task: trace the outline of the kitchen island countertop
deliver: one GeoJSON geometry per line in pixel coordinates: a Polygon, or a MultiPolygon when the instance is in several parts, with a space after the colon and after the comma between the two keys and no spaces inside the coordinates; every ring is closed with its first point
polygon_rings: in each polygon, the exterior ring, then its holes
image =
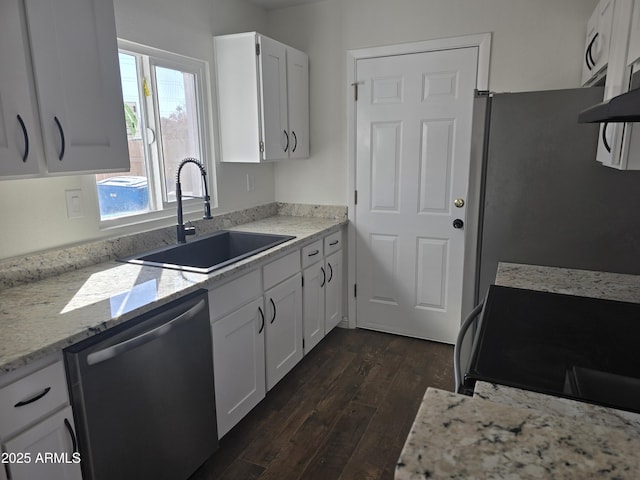
{"type": "MultiPolygon", "coordinates": [[[[640,446],[640,415],[479,381],[473,397],[431,389],[427,390],[397,465],[395,478],[399,480],[423,478],[498,479],[559,478],[589,478],[636,479],[640,473],[640,461],[637,456],[640,446]]],[[[507,263],[500,263],[495,284],[506,286],[640,303],[640,276],[507,263]]]]}
{"type": "Polygon", "coordinates": [[[271,259],[300,247],[310,241],[339,230],[345,223],[346,219],[334,219],[278,215],[230,228],[234,230],[292,235],[296,238],[266,251],[209,274],[203,274],[109,261],[71,271],[35,282],[17,286],[0,291],[0,376],[38,359],[59,351],[66,347],[185,295],[254,268],[271,259]]]}

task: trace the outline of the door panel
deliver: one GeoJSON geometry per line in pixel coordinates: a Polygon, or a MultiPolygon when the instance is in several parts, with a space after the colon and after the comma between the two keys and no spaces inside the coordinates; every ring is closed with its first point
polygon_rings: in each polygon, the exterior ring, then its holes
{"type": "Polygon", "coordinates": [[[468,184],[472,109],[477,67],[478,48],[468,48],[364,59],[357,61],[357,78],[360,85],[356,113],[357,122],[356,185],[359,199],[356,206],[357,326],[451,343],[455,341],[461,318],[464,228],[454,229],[453,219],[465,220],[465,207],[453,208],[454,198],[466,198],[468,184]]]}

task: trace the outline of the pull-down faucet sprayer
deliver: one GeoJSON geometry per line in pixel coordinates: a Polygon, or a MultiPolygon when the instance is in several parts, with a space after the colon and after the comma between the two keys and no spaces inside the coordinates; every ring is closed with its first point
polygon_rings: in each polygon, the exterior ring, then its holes
{"type": "Polygon", "coordinates": [[[194,158],[185,158],[180,163],[177,170],[176,179],[177,220],[177,243],[186,243],[186,236],[191,235],[195,235],[195,227],[191,226],[185,227],[183,220],[182,191],[181,188],[180,176],[182,168],[188,163],[193,163],[199,168],[201,173],[204,187],[204,214],[203,219],[212,219],[210,203],[210,200],[206,178],[206,172],[201,162],[194,158]]]}

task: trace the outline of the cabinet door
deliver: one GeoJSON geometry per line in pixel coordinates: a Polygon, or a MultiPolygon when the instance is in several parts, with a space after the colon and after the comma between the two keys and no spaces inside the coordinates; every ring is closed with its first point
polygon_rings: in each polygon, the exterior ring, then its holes
{"type": "Polygon", "coordinates": [[[77,449],[71,406],[53,415],[5,443],[5,451],[9,453],[22,454],[29,454],[30,463],[10,463],[8,468],[11,480],[25,480],[36,479],[63,480],[82,479],[79,460],[79,454],[74,453],[77,449]]]}
{"type": "Polygon", "coordinates": [[[212,324],[214,374],[218,436],[222,437],[265,397],[265,344],[264,340],[265,320],[262,298],[258,298],[212,324]]]}
{"type": "Polygon", "coordinates": [[[287,120],[286,60],[286,46],[269,38],[259,36],[260,46],[261,110],[262,124],[262,136],[264,144],[264,160],[275,160],[288,158],[291,141],[288,131],[287,120]]]}
{"type": "Polygon", "coordinates": [[[343,268],[342,253],[341,249],[326,258],[327,281],[325,294],[326,296],[326,310],[325,333],[327,333],[342,321],[342,272],[343,268]]]}
{"type": "Polygon", "coordinates": [[[113,2],[101,0],[25,0],[36,86],[48,172],[126,171],[130,169],[119,68],[113,2]]]}
{"type": "Polygon", "coordinates": [[[289,154],[290,158],[307,158],[309,155],[309,83],[308,56],[302,52],[288,47],[287,52],[287,75],[288,97],[288,117],[289,133],[291,142],[289,154]]]}
{"type": "Polygon", "coordinates": [[[601,0],[596,7],[587,24],[587,32],[583,56],[582,85],[587,84],[597,76],[608,64],[612,32],[614,25],[613,21],[614,15],[615,0],[601,0]]]}
{"type": "Polygon", "coordinates": [[[37,108],[32,82],[27,34],[21,0],[3,0],[0,6],[0,63],[4,66],[0,70],[0,176],[28,175],[39,173],[42,160],[41,133],[37,115],[37,108]]]}
{"type": "Polygon", "coordinates": [[[640,59],[640,2],[636,1],[634,3],[631,22],[631,28],[627,60],[627,65],[630,65],[640,59]]]}
{"type": "Polygon", "coordinates": [[[301,274],[299,273],[265,292],[265,307],[267,320],[266,333],[266,373],[267,391],[276,385],[303,357],[302,340],[303,336],[302,327],[302,297],[301,274]]]}
{"type": "Polygon", "coordinates": [[[303,273],[304,282],[303,291],[303,316],[304,338],[304,354],[306,355],[311,349],[317,345],[324,336],[325,332],[325,287],[327,280],[327,275],[324,266],[324,262],[319,262],[305,269],[303,273]]]}

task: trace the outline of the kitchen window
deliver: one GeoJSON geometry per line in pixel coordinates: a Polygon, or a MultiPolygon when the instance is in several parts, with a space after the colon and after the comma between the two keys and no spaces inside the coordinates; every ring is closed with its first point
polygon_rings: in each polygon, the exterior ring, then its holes
{"type": "MultiPolygon", "coordinates": [[[[202,161],[208,173],[208,181],[213,183],[215,176],[209,160],[207,134],[206,83],[208,66],[206,62],[159,50],[126,41],[119,40],[119,59],[125,118],[131,169],[127,172],[96,174],[96,180],[101,222],[108,227],[149,218],[161,217],[164,210],[175,208],[175,178],[178,165],[183,158],[192,157],[202,161]]],[[[202,178],[198,169],[186,167],[181,174],[183,198],[203,196],[202,178]]],[[[195,200],[184,200],[187,211],[190,203],[202,203],[195,200]]]]}

